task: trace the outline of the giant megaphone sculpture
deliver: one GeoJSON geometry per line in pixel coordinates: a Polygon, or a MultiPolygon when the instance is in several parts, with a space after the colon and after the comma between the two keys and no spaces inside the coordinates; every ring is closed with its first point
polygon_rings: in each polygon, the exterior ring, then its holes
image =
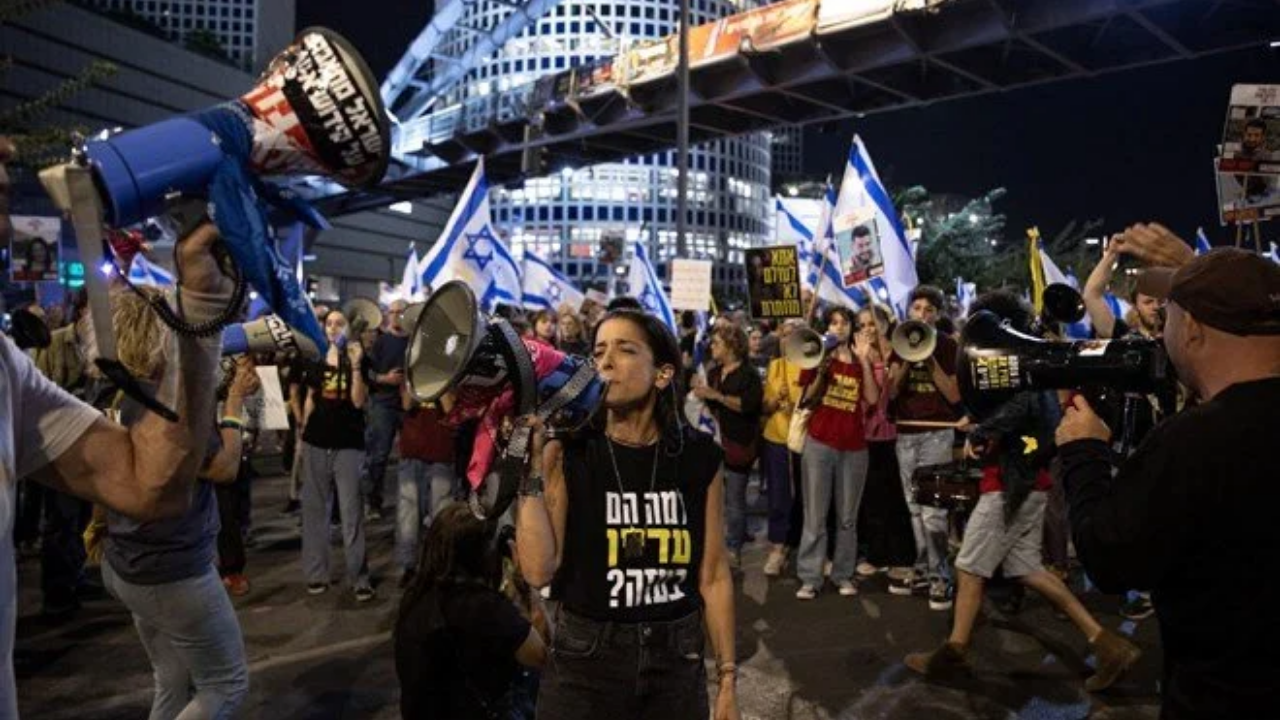
{"type": "MultiPolygon", "coordinates": [[[[270,247],[266,201],[321,226],[324,220],[290,192],[262,182],[265,177],[285,175],[324,175],[350,187],[367,187],[380,182],[389,160],[390,140],[387,116],[375,80],[359,54],[342,37],[320,27],[305,30],[271,62],[257,86],[238,99],[192,114],[165,120],[139,129],[95,138],[74,149],[72,161],[40,172],[41,181],[56,203],[72,216],[82,263],[95,271],[86,273],[86,284],[100,352],[99,365],[107,376],[155,411],[173,419],[177,416],[141,391],[117,360],[106,279],[96,271],[108,261],[103,248],[104,226],[125,227],[154,216],[179,215],[179,228],[189,230],[207,215],[213,218],[238,273],[286,323],[308,337],[322,350],[328,343],[295,274],[270,247]]],[[[222,319],[197,327],[185,326],[165,307],[156,306],[160,316],[178,331],[198,335],[215,334],[239,308],[230,308],[222,319]]],[[[238,282],[237,300],[244,295],[244,282],[238,282]]]]}
{"type": "Polygon", "coordinates": [[[1123,407],[1125,395],[1152,394],[1171,405],[1177,379],[1160,340],[1126,338],[1113,340],[1049,341],[1016,329],[993,313],[980,310],[969,317],[962,332],[957,375],[961,396],[966,407],[980,418],[985,417],[1018,392],[1029,390],[1077,389],[1115,429],[1124,423],[1123,407]]]}
{"type": "Polygon", "coordinates": [[[472,489],[471,508],[479,517],[497,517],[511,504],[528,458],[530,435],[529,427],[508,424],[509,435],[503,432],[504,420],[535,414],[552,430],[577,428],[585,423],[600,405],[607,388],[589,359],[568,355],[538,341],[521,339],[505,319],[485,317],[470,286],[455,280],[440,287],[422,307],[410,329],[405,363],[406,381],[413,396],[421,402],[442,402],[447,424],[456,425],[474,419],[481,419],[466,476],[472,489]]]}

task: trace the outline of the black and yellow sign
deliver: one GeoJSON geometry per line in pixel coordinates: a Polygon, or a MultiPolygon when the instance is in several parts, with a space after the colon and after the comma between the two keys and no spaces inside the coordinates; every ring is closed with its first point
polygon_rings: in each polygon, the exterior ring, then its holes
{"type": "Polygon", "coordinates": [[[793,245],[746,249],[747,277],[752,316],[757,319],[802,317],[803,312],[800,291],[800,272],[797,248],[793,245]]]}

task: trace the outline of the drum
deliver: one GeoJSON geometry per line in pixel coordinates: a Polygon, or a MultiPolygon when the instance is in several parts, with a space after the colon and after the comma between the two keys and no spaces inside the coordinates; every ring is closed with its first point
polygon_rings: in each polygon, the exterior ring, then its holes
{"type": "Polygon", "coordinates": [[[911,482],[912,497],[916,504],[952,511],[969,512],[975,507],[980,496],[979,483],[983,471],[978,467],[969,467],[964,462],[952,462],[921,467],[914,471],[911,482]]]}

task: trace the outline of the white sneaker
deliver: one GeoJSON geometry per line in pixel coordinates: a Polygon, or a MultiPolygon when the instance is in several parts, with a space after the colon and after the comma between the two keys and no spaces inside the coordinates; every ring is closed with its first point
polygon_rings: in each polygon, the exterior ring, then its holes
{"type": "Polygon", "coordinates": [[[838,590],[840,595],[848,597],[855,596],[859,593],[856,586],[852,581],[847,580],[843,580],[838,583],[838,590]]]}
{"type": "Polygon", "coordinates": [[[796,598],[800,600],[812,600],[816,598],[817,592],[813,586],[804,583],[796,592],[796,598]]]}
{"type": "Polygon", "coordinates": [[[766,576],[773,577],[777,577],[781,574],[787,563],[787,554],[785,549],[775,549],[770,552],[770,553],[764,565],[763,571],[766,576]]]}
{"type": "Polygon", "coordinates": [[[856,567],[856,573],[861,578],[869,578],[879,573],[880,569],[864,560],[859,562],[856,567]]]}

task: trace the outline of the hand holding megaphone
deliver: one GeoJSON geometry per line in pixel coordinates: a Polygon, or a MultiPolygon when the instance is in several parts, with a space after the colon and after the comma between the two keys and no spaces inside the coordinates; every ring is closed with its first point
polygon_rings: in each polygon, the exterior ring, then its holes
{"type": "Polygon", "coordinates": [[[1073,441],[1093,439],[1109,443],[1111,436],[1110,428],[1095,412],[1083,395],[1078,393],[1073,395],[1071,403],[1065,410],[1063,418],[1055,432],[1055,442],[1060,447],[1073,441]]]}

